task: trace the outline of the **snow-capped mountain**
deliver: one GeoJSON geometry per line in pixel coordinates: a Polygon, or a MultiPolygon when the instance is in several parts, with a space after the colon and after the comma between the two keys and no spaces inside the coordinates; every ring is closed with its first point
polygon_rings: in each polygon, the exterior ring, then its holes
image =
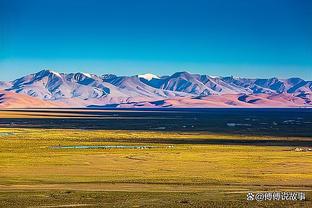
{"type": "Polygon", "coordinates": [[[149,73],[146,74],[138,75],[138,77],[146,80],[149,81],[153,79],[158,79],[160,78],[156,75],[149,73]]]}
{"type": "Polygon", "coordinates": [[[60,73],[48,70],[44,70],[37,73],[28,75],[16,80],[12,82],[12,87],[5,89],[8,91],[13,91],[17,93],[25,94],[42,99],[47,100],[57,100],[76,97],[83,99],[95,98],[99,98],[106,95],[110,93],[110,89],[103,84],[103,80],[95,75],[93,75],[82,73],[72,73],[68,74],[60,73]]]}
{"type": "Polygon", "coordinates": [[[36,98],[44,101],[64,103],[68,106],[82,106],[97,105],[104,106],[110,104],[115,104],[121,106],[127,105],[152,106],[161,106],[154,103],[172,103],[168,106],[181,106],[181,104],[191,107],[197,103],[202,103],[204,107],[209,107],[209,103],[214,103],[212,106],[219,105],[215,103],[221,102],[220,106],[226,105],[233,106],[245,106],[245,103],[254,106],[270,106],[270,101],[273,106],[288,103],[287,106],[312,106],[311,98],[312,90],[312,81],[306,81],[300,78],[278,79],[279,78],[258,79],[254,79],[230,77],[222,77],[196,74],[192,74],[187,72],[177,72],[169,76],[158,76],[151,74],[147,74],[131,76],[119,76],[111,74],[98,75],[86,73],[60,73],[49,70],[43,70],[37,73],[30,74],[10,82],[0,82],[0,89],[10,92],[21,94],[36,98]],[[283,102],[277,101],[278,100],[283,100],[283,102]]]}

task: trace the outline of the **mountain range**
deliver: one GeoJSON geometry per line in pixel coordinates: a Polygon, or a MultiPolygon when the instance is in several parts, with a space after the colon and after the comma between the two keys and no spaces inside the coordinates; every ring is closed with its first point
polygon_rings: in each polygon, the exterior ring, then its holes
{"type": "Polygon", "coordinates": [[[42,71],[22,77],[12,81],[6,82],[0,81],[0,107],[5,108],[15,107],[19,108],[38,107],[124,107],[128,108],[139,107],[181,107],[185,108],[226,107],[312,107],[312,82],[298,78],[280,79],[276,78],[260,79],[254,79],[235,77],[231,76],[225,77],[219,77],[206,75],[194,74],[187,72],[177,72],[169,76],[159,76],[151,74],[147,74],[131,76],[119,76],[112,74],[97,75],[86,73],[60,73],[49,70],[42,70],[42,71]]]}

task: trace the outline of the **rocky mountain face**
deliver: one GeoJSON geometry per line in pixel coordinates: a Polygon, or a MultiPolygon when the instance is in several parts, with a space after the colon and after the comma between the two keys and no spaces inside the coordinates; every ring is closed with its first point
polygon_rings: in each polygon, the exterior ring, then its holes
{"type": "Polygon", "coordinates": [[[227,106],[231,107],[249,105],[256,107],[281,105],[281,108],[284,101],[276,102],[276,100],[287,100],[287,106],[312,106],[311,98],[312,90],[312,81],[307,81],[300,78],[278,79],[279,78],[258,79],[254,79],[230,77],[215,77],[207,75],[192,74],[187,72],[177,72],[170,76],[164,76],[160,77],[152,74],[139,75],[133,76],[118,76],[111,74],[97,75],[85,73],[60,73],[49,70],[42,70],[42,71],[22,77],[10,82],[0,82],[0,89],[9,92],[26,95],[45,101],[52,101],[64,103],[68,106],[82,106],[98,105],[102,106],[111,105],[119,106],[126,105],[135,107],[136,105],[158,107],[166,107],[166,105],[156,105],[152,102],[164,103],[171,102],[170,107],[181,106],[177,104],[182,102],[184,107],[192,107],[194,99],[203,103],[202,107],[217,106],[227,106]],[[189,105],[181,100],[190,101],[189,105]],[[209,105],[213,100],[215,101],[213,105],[209,105]],[[230,105],[235,102],[239,102],[235,105],[230,105]],[[228,98],[227,102],[222,98],[228,98]],[[246,99],[252,97],[254,99],[246,99]]]}

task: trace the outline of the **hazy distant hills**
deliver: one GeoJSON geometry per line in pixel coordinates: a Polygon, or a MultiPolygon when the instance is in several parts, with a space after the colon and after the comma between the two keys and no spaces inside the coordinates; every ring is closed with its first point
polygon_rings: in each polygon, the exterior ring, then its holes
{"type": "Polygon", "coordinates": [[[262,79],[253,79],[232,77],[217,77],[206,75],[193,74],[186,72],[178,72],[168,76],[158,76],[150,74],[131,76],[118,76],[111,74],[97,75],[85,73],[60,73],[48,70],[44,70],[37,73],[25,76],[10,82],[0,82],[0,107],[45,107],[49,106],[78,107],[96,106],[123,107],[312,107],[312,81],[308,81],[298,78],[280,79],[276,78],[262,79]],[[31,100],[34,98],[37,102],[21,102],[24,100],[31,100]]]}

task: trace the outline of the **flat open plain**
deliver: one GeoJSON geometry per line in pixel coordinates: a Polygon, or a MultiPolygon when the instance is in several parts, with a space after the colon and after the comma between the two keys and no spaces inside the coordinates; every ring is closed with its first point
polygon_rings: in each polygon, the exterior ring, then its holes
{"type": "Polygon", "coordinates": [[[312,151],[308,151],[312,144],[312,111],[308,109],[266,109],[250,110],[239,109],[175,110],[125,110],[39,109],[0,110],[0,207],[312,207],[312,151]],[[246,193],[258,191],[293,191],[306,193],[306,201],[273,201],[259,202],[246,200],[246,193]],[[135,146],[143,148],[126,148],[135,146]]]}

